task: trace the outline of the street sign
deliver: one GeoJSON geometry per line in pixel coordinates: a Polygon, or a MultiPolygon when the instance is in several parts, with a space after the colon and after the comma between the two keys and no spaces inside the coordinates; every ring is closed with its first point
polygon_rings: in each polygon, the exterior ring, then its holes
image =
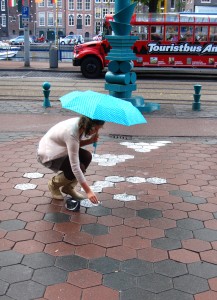
{"type": "Polygon", "coordinates": [[[22,9],[22,19],[28,19],[29,17],[29,6],[23,6],[22,9]]]}

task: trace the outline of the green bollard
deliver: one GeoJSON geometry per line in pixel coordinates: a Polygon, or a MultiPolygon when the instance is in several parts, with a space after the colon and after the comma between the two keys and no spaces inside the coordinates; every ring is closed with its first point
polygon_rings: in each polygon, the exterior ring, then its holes
{"type": "Polygon", "coordinates": [[[44,82],[42,86],[43,88],[44,98],[43,107],[48,108],[46,107],[51,107],[51,105],[49,99],[50,90],[51,84],[48,82],[44,82]]]}
{"type": "Polygon", "coordinates": [[[194,84],[194,88],[195,94],[193,94],[194,100],[194,102],[192,104],[192,110],[195,111],[199,111],[201,110],[201,106],[200,99],[201,95],[200,93],[202,86],[200,84],[196,84],[195,86],[194,84]]]}

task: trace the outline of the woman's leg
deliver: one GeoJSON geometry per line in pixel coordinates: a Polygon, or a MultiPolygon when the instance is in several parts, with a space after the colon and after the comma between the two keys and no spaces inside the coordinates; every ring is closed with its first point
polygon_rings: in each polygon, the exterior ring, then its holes
{"type": "MultiPolygon", "coordinates": [[[[80,167],[83,173],[85,173],[92,159],[92,155],[88,150],[81,148],[79,150],[79,155],[80,167]]],[[[72,180],[76,178],[75,177],[72,171],[69,159],[69,157],[67,156],[60,167],[60,170],[63,171],[63,172],[65,176],[68,180],[72,180]]]]}

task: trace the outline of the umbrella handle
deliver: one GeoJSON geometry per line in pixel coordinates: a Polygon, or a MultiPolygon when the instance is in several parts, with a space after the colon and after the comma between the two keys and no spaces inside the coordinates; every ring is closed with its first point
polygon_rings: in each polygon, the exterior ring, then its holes
{"type": "Polygon", "coordinates": [[[96,152],[97,142],[94,142],[93,145],[94,149],[93,153],[95,154],[96,152]]]}

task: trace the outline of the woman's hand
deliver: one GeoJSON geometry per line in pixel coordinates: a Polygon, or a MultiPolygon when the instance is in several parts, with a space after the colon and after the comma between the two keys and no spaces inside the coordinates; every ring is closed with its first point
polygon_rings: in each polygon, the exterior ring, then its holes
{"type": "Polygon", "coordinates": [[[91,191],[87,193],[87,196],[90,201],[95,204],[97,204],[99,202],[97,198],[97,197],[94,192],[91,191]]]}

